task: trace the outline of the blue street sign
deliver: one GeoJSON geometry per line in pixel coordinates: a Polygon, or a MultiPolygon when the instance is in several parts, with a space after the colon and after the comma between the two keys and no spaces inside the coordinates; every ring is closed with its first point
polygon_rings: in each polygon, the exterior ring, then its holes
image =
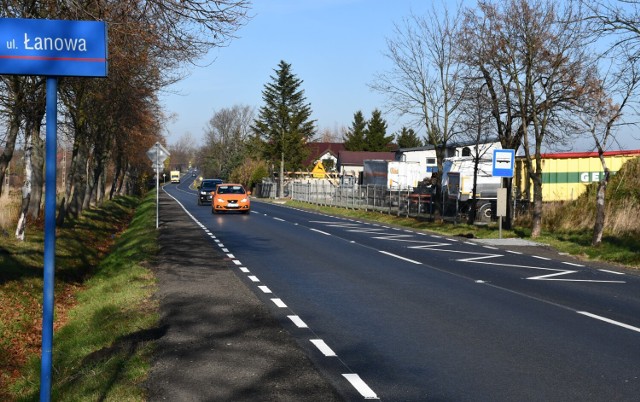
{"type": "Polygon", "coordinates": [[[0,74],[50,76],[103,77],[107,76],[107,30],[105,22],[97,21],[82,21],[60,20],[0,18],[0,74]]]}
{"type": "Polygon", "coordinates": [[[492,174],[495,177],[513,177],[514,173],[515,157],[515,150],[511,149],[494,149],[493,153],[492,174]]]}

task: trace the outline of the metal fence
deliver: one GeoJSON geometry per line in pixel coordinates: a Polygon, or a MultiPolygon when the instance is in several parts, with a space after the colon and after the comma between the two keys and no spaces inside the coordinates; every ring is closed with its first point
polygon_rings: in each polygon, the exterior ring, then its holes
{"type": "Polygon", "coordinates": [[[384,186],[374,185],[336,185],[326,180],[314,180],[312,181],[297,181],[288,183],[289,196],[294,200],[320,205],[377,211],[400,216],[401,215],[411,216],[422,215],[433,217],[434,209],[430,194],[414,194],[412,188],[394,189],[388,189],[384,186]]]}

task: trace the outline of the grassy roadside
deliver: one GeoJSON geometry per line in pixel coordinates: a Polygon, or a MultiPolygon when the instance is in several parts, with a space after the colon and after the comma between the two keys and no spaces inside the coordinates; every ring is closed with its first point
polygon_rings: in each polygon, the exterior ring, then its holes
{"type": "MultiPolygon", "coordinates": [[[[149,341],[158,337],[156,303],[152,298],[155,288],[154,276],[145,263],[153,259],[157,249],[155,222],[155,192],[142,200],[123,198],[107,203],[99,209],[87,211],[80,220],[58,231],[56,246],[56,298],[52,401],[144,401],[143,389],[139,385],[149,369],[149,341]]],[[[0,401],[33,401],[39,398],[40,345],[42,282],[42,249],[43,235],[34,231],[24,244],[11,241],[0,247],[0,304],[2,311],[0,322],[0,357],[0,374],[0,401]]]]}
{"type": "MultiPolygon", "coordinates": [[[[621,265],[640,270],[640,238],[632,234],[614,236],[610,235],[604,237],[602,245],[597,248],[591,246],[592,231],[580,229],[572,230],[554,228],[550,230],[544,230],[541,237],[534,239],[534,241],[551,246],[560,252],[564,252],[583,260],[598,261],[621,265]]],[[[424,230],[451,236],[457,236],[469,238],[499,238],[499,229],[497,223],[482,226],[459,223],[455,224],[431,221],[362,210],[322,206],[296,201],[287,200],[286,205],[326,213],[394,225],[408,227],[419,230],[424,230]]],[[[502,238],[521,238],[530,239],[530,228],[523,226],[519,226],[517,222],[513,230],[502,230],[502,238]]]]}

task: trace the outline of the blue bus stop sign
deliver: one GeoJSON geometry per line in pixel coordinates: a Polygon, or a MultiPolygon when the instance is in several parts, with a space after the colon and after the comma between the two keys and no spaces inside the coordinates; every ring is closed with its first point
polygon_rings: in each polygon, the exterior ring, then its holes
{"type": "Polygon", "coordinates": [[[510,178],[514,176],[515,154],[515,150],[511,149],[494,149],[493,153],[492,174],[495,177],[506,177],[510,178]]]}
{"type": "Polygon", "coordinates": [[[0,18],[0,74],[48,76],[103,77],[107,76],[107,30],[105,22],[97,21],[85,21],[0,18]]]}

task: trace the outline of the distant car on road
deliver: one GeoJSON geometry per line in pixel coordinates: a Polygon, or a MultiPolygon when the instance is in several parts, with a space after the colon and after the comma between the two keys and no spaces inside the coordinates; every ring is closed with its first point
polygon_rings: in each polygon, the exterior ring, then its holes
{"type": "Polygon", "coordinates": [[[244,186],[240,184],[230,183],[224,183],[218,185],[212,201],[212,213],[232,211],[238,211],[242,213],[250,213],[250,200],[249,198],[250,192],[245,190],[244,186]]]}
{"type": "Polygon", "coordinates": [[[200,185],[197,187],[198,191],[198,205],[211,204],[213,198],[213,194],[216,190],[216,186],[223,183],[223,180],[219,179],[203,179],[200,185]]]}

